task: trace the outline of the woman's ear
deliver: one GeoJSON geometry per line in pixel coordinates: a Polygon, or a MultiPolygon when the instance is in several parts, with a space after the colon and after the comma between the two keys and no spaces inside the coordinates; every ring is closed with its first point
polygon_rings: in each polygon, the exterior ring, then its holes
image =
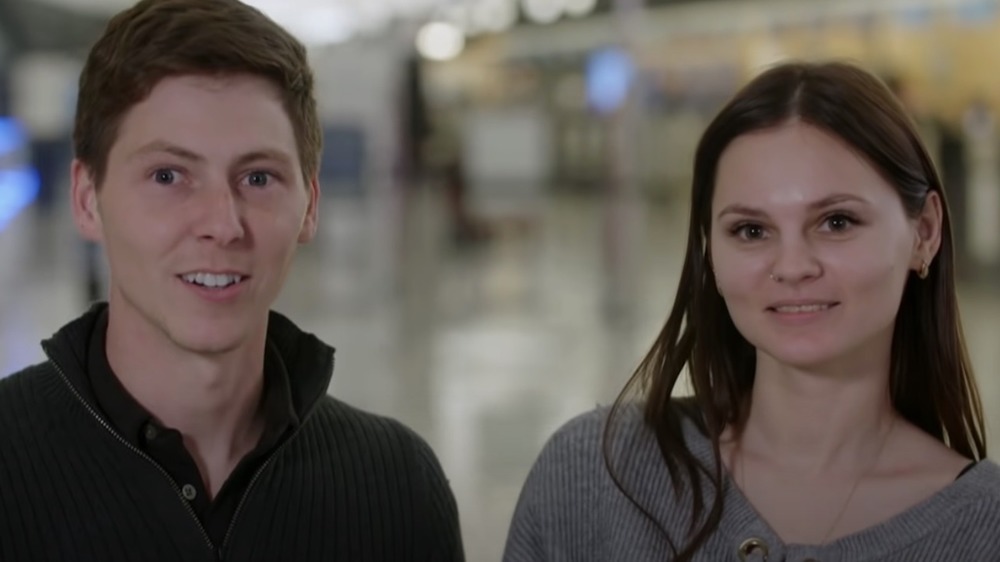
{"type": "Polygon", "coordinates": [[[943,223],[943,204],[940,194],[932,190],[927,196],[924,206],[916,220],[916,238],[911,263],[911,269],[920,272],[925,266],[929,266],[938,253],[941,243],[943,223]]]}

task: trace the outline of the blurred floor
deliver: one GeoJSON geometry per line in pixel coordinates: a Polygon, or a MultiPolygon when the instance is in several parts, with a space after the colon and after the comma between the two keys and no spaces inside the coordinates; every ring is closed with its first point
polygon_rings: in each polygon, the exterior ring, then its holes
{"type": "MultiPolygon", "coordinates": [[[[613,215],[637,220],[632,228],[606,228],[607,206],[595,198],[539,197],[503,207],[500,226],[489,244],[457,247],[450,240],[440,202],[428,194],[414,199],[404,216],[392,202],[326,197],[318,241],[303,251],[277,308],[338,348],[338,362],[330,392],[358,406],[397,417],[422,434],[437,451],[459,501],[469,562],[497,561],[520,485],[546,437],[570,416],[612,400],[659,329],[671,301],[682,258],[687,214],[683,205],[619,206],[613,215]]],[[[82,249],[64,209],[47,220],[25,212],[0,237],[0,374],[42,359],[37,342],[83,309],[82,249]]],[[[1000,421],[1000,384],[994,367],[1000,363],[1000,290],[962,286],[964,320],[991,426],[1000,421]]]]}

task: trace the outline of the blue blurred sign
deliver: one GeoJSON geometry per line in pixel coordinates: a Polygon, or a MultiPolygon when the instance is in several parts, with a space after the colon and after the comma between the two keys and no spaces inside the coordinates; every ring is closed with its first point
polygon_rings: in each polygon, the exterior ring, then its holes
{"type": "Polygon", "coordinates": [[[963,3],[955,8],[955,13],[958,20],[963,23],[974,24],[979,24],[988,22],[995,19],[997,15],[997,6],[994,0],[978,0],[976,1],[963,3]]]}
{"type": "Polygon", "coordinates": [[[599,113],[606,114],[612,113],[624,106],[628,98],[636,73],[634,64],[630,56],[624,49],[613,47],[599,50],[589,56],[586,67],[586,80],[587,98],[589,106],[599,113]]]}
{"type": "Polygon", "coordinates": [[[37,171],[24,162],[25,158],[17,154],[27,151],[27,135],[22,125],[13,118],[0,117],[0,232],[13,220],[13,218],[36,199],[39,193],[40,183],[37,171]]]}
{"type": "Polygon", "coordinates": [[[24,148],[27,142],[27,135],[22,125],[16,120],[10,117],[0,117],[0,157],[4,157],[24,148]]]}
{"type": "Polygon", "coordinates": [[[904,25],[911,27],[924,27],[930,24],[932,20],[933,13],[931,8],[926,6],[909,6],[901,9],[897,14],[898,20],[904,25]]]}
{"type": "Polygon", "coordinates": [[[18,169],[0,170],[0,233],[4,230],[7,226],[23,209],[27,207],[37,198],[39,190],[39,178],[37,173],[33,168],[23,167],[18,169]]]}
{"type": "Polygon", "coordinates": [[[332,125],[325,128],[321,170],[321,183],[324,188],[341,192],[354,193],[360,193],[364,186],[364,175],[366,163],[365,144],[366,140],[364,132],[360,127],[347,125],[332,125]]]}

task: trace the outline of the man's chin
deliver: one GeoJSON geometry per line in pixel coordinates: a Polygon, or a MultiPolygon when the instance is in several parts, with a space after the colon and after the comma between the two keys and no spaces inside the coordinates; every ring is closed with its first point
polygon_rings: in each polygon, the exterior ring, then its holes
{"type": "Polygon", "coordinates": [[[178,338],[174,338],[174,343],[183,350],[192,354],[204,356],[216,356],[229,354],[241,348],[245,339],[229,338],[231,339],[214,338],[210,340],[203,338],[189,338],[182,337],[178,338]]]}
{"type": "Polygon", "coordinates": [[[235,351],[246,345],[252,339],[246,329],[247,324],[231,321],[225,322],[199,322],[194,325],[181,325],[170,331],[171,338],[176,346],[185,351],[195,354],[208,356],[227,354],[235,351]]]}

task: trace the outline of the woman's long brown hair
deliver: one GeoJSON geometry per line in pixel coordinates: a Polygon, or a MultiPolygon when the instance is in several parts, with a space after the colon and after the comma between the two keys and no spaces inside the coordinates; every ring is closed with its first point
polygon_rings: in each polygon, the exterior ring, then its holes
{"type": "Polygon", "coordinates": [[[950,219],[940,179],[909,115],[883,83],[857,66],[832,61],[824,64],[786,63],[766,71],[740,90],[712,121],[699,142],[695,158],[686,255],[673,307],[661,332],[613,406],[604,435],[604,461],[617,486],[644,515],[658,525],[674,551],[674,561],[688,562],[718,527],[723,513],[724,478],[720,452],[720,434],[729,425],[739,435],[749,414],[750,396],[755,374],[755,351],[734,325],[716,285],[710,262],[711,209],[717,165],[725,148],[739,136],[797,119],[837,136],[866,158],[897,191],[909,217],[917,217],[931,191],[940,194],[943,207],[942,244],[925,280],[912,275],[907,280],[895,324],[891,350],[890,396],[897,413],[965,457],[978,460],[986,457],[983,413],[961,327],[956,291],[953,240],[950,219]],[[676,493],[686,489],[691,493],[691,518],[686,542],[675,544],[648,509],[631,495],[611,454],[616,422],[627,400],[641,398],[644,422],[654,434],[676,493]],[[707,468],[686,448],[680,419],[692,414],[713,445],[715,462],[707,468]],[[694,395],[682,402],[673,399],[674,389],[686,367],[694,395]],[[713,490],[707,497],[702,488],[713,490]]]}

